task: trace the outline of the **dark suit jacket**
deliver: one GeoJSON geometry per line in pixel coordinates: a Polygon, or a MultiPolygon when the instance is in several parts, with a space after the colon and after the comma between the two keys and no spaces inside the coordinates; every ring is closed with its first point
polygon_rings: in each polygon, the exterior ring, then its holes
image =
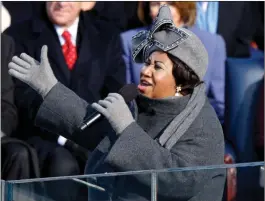
{"type": "MultiPolygon", "coordinates": [[[[91,103],[103,98],[110,92],[117,92],[125,83],[125,66],[121,54],[121,46],[118,32],[108,23],[88,13],[84,15],[81,13],[78,27],[77,46],[78,58],[73,70],[70,72],[67,67],[61,48],[57,34],[53,26],[46,17],[39,19],[34,19],[30,21],[26,21],[16,26],[12,26],[6,30],[15,40],[17,45],[16,52],[18,56],[21,52],[25,52],[39,61],[41,48],[45,43],[48,47],[48,56],[53,72],[58,80],[88,102],[91,103]]],[[[16,102],[23,115],[24,125],[28,123],[27,128],[32,127],[34,117],[38,108],[42,101],[41,97],[34,91],[26,85],[18,81],[16,82],[16,102]]],[[[109,127],[99,124],[91,129],[92,137],[86,140],[86,147],[93,148],[100,139],[100,135],[102,128],[109,127]]],[[[28,130],[27,136],[38,134],[28,130]]],[[[46,133],[43,137],[48,137],[46,133]]],[[[81,141],[85,143],[83,139],[81,141]]]]}
{"type": "Polygon", "coordinates": [[[228,57],[250,57],[250,44],[254,37],[257,31],[260,30],[259,33],[260,38],[263,38],[263,41],[258,41],[258,45],[259,45],[261,49],[264,48],[264,22],[262,25],[262,18],[258,2],[238,2],[240,1],[235,2],[221,1],[219,4],[218,22],[217,33],[221,35],[224,39],[226,43],[227,53],[228,57]]]}
{"type": "MultiPolygon", "coordinates": [[[[226,54],[225,43],[223,39],[220,35],[212,34],[206,31],[200,29],[194,26],[189,28],[189,30],[195,33],[202,42],[207,50],[208,54],[209,61],[206,74],[205,73],[204,79],[206,86],[206,90],[209,98],[221,122],[223,122],[224,114],[224,107],[225,99],[224,95],[225,87],[225,66],[226,54]]],[[[142,63],[135,63],[132,58],[131,48],[132,46],[132,37],[142,30],[147,30],[147,27],[142,27],[127,31],[121,34],[122,43],[123,47],[123,58],[125,62],[126,66],[126,77],[127,83],[134,83],[139,84],[140,78],[140,72],[144,64],[142,63]]]]}
{"type": "Polygon", "coordinates": [[[17,111],[16,107],[14,103],[14,84],[11,77],[8,73],[8,64],[11,60],[15,50],[15,46],[14,42],[12,38],[4,34],[1,34],[1,130],[7,135],[11,135],[15,130],[17,126],[18,120],[17,111]]]}
{"type": "Polygon", "coordinates": [[[92,12],[99,17],[100,17],[112,22],[121,32],[125,31],[129,29],[142,26],[142,24],[139,20],[137,16],[137,10],[138,2],[136,1],[123,1],[125,2],[120,1],[114,2],[116,1],[97,1],[94,8],[89,12],[92,12]]]}
{"type": "Polygon", "coordinates": [[[35,17],[39,16],[40,11],[39,13],[41,7],[43,3],[39,1],[2,1],[3,4],[6,8],[10,14],[11,18],[11,25],[27,20],[31,19],[35,17]]]}

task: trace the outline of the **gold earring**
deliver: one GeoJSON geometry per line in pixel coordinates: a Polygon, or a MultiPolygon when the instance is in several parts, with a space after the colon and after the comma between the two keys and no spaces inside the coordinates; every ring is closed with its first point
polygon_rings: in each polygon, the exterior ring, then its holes
{"type": "Polygon", "coordinates": [[[179,86],[177,87],[176,88],[176,92],[175,96],[181,96],[180,91],[181,93],[181,87],[179,86]]]}

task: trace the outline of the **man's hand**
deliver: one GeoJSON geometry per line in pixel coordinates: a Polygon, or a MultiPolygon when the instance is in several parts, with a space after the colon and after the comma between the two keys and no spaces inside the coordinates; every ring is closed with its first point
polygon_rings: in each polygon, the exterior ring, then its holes
{"type": "Polygon", "coordinates": [[[29,85],[31,87],[36,91],[44,98],[52,88],[58,81],[54,75],[52,70],[50,66],[47,54],[48,49],[46,45],[44,45],[41,50],[41,61],[40,63],[30,56],[24,53],[21,54],[20,57],[14,56],[8,66],[9,68],[9,74],[14,77],[29,85]]]}
{"type": "Polygon", "coordinates": [[[130,111],[124,99],[120,94],[115,93],[111,93],[103,100],[101,100],[97,103],[93,103],[91,106],[96,110],[107,118],[112,127],[116,133],[117,134],[121,134],[125,128],[131,124],[134,120],[130,111]]]}

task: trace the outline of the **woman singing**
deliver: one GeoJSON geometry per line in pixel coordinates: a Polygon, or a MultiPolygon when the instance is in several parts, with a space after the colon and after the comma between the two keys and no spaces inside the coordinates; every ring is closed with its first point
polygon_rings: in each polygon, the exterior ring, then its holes
{"type": "MultiPolygon", "coordinates": [[[[114,93],[109,94],[105,99],[91,105],[80,98],[73,92],[57,81],[51,70],[47,56],[47,46],[42,47],[41,63],[37,62],[30,56],[23,54],[19,57],[14,57],[9,66],[11,75],[27,83],[39,93],[44,99],[36,116],[36,125],[66,137],[72,135],[82,123],[88,109],[92,107],[104,116],[113,128],[96,148],[87,164],[86,174],[113,172],[201,166],[223,164],[224,158],[224,140],[221,126],[216,115],[205,94],[205,86],[202,80],[206,72],[208,61],[208,56],[204,46],[195,34],[184,28],[175,27],[171,15],[169,7],[164,4],[160,9],[157,17],[150,30],[137,33],[132,39],[132,56],[135,62],[145,62],[140,74],[140,83],[138,87],[139,94],[135,100],[134,113],[132,113],[121,95],[114,93]]],[[[225,180],[224,170],[220,169],[204,170],[162,173],[158,175],[158,186],[157,190],[158,200],[221,201],[225,180]]],[[[151,175],[135,175],[130,176],[103,178],[97,180],[97,184],[105,188],[108,193],[110,200],[150,200],[151,175]]],[[[89,196],[91,200],[105,200],[108,198],[102,198],[100,192],[90,191],[89,196]]]]}

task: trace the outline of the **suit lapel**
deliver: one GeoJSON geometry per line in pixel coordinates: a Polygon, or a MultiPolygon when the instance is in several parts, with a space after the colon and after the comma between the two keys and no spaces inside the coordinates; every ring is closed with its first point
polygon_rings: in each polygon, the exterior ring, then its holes
{"type": "MultiPolygon", "coordinates": [[[[60,43],[57,35],[55,31],[52,26],[43,22],[41,32],[37,33],[39,34],[38,40],[37,38],[36,44],[39,48],[38,49],[37,55],[40,55],[40,50],[43,45],[47,45],[48,47],[48,57],[53,70],[55,75],[59,81],[66,85],[69,85],[70,81],[70,71],[69,71],[62,52],[60,43]]],[[[40,24],[36,25],[35,26],[36,29],[36,26],[40,26],[40,24]]]]}
{"type": "Polygon", "coordinates": [[[97,39],[98,30],[89,22],[89,18],[83,15],[82,13],[80,20],[80,22],[78,30],[78,35],[79,39],[78,44],[78,58],[75,64],[73,72],[78,71],[86,72],[92,69],[92,65],[95,60],[97,60],[98,48],[95,47],[97,47],[99,42],[97,39]],[[83,65],[85,63],[91,63],[91,66],[83,65]],[[87,69],[81,69],[85,67],[87,69]]]}

